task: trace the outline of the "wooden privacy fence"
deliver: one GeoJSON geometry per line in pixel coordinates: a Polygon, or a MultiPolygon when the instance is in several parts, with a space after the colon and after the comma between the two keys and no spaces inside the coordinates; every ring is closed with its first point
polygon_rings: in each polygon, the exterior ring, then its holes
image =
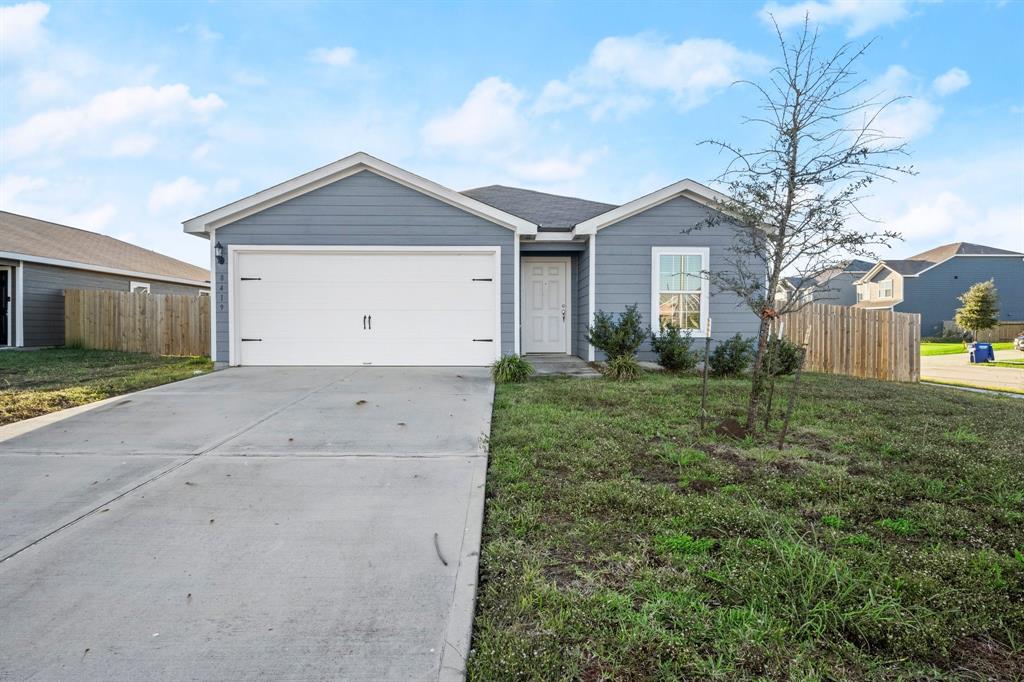
{"type": "Polygon", "coordinates": [[[799,345],[808,339],[805,369],[811,371],[891,381],[916,382],[920,380],[920,315],[825,304],[810,304],[795,312],[784,314],[776,324],[781,324],[783,337],[799,345]]]}
{"type": "MultiPolygon", "coordinates": [[[[1024,322],[1000,322],[995,328],[987,330],[979,330],[977,340],[985,342],[1000,342],[1011,341],[1018,335],[1024,332],[1024,322]]],[[[960,335],[964,332],[954,321],[943,321],[943,332],[960,335]]]]}
{"type": "Polygon", "coordinates": [[[210,296],[166,295],[105,290],[85,290],[67,289],[65,293],[65,344],[79,344],[91,348],[150,353],[157,355],[210,355],[210,296]]]}

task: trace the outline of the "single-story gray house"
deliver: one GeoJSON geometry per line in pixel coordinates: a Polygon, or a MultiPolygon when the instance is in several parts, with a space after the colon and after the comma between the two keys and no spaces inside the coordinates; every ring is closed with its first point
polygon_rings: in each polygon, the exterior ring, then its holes
{"type": "MultiPolygon", "coordinates": [[[[671,318],[702,338],[708,317],[713,317],[713,339],[756,334],[757,319],[733,294],[712,290],[702,272],[723,267],[736,228],[728,223],[688,233],[722,197],[709,188],[686,179],[621,206],[493,185],[459,193],[361,152],[184,222],[184,231],[209,239],[214,282],[213,357],[220,364],[239,365],[486,365],[505,354],[568,354],[589,360],[600,359],[585,337],[595,311],[620,312],[635,302],[652,329],[671,318]]],[[[655,357],[645,343],[642,360],[655,357]]]]}
{"type": "Polygon", "coordinates": [[[879,261],[857,281],[857,307],[876,309],[889,309],[899,312],[921,313],[921,336],[941,335],[944,321],[953,321],[956,309],[961,305],[958,297],[974,284],[992,279],[999,294],[999,321],[1015,322],[1024,321],[1024,253],[964,242],[958,242],[937,247],[906,259],[879,261]]]}
{"type": "Polygon", "coordinates": [[[850,259],[832,268],[824,271],[811,278],[796,276],[789,276],[782,279],[775,297],[777,301],[789,299],[798,294],[803,302],[850,306],[857,302],[855,282],[873,267],[873,263],[857,259],[850,259]]]}
{"type": "Polygon", "coordinates": [[[0,346],[32,347],[64,345],[64,289],[97,289],[147,291],[157,294],[209,295],[209,274],[206,270],[158,253],[100,234],[0,210],[0,346]]]}

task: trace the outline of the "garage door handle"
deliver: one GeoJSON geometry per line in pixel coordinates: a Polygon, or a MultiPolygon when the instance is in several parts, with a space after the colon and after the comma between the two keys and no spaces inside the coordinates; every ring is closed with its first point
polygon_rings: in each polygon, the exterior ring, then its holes
{"type": "Polygon", "coordinates": [[[489,338],[482,338],[480,339],[474,339],[471,341],[476,342],[493,342],[493,339],[489,338]]]}
{"type": "Polygon", "coordinates": [[[241,338],[240,340],[243,342],[260,342],[263,340],[260,338],[241,338]]]}
{"type": "Polygon", "coordinates": [[[472,281],[477,282],[489,282],[493,281],[492,278],[472,278],[472,281]]]}
{"type": "Polygon", "coordinates": [[[241,277],[240,280],[243,281],[261,281],[261,277],[241,277]]]}

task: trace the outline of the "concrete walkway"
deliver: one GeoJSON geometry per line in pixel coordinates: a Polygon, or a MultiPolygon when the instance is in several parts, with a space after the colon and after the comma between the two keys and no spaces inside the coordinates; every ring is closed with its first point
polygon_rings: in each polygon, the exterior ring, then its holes
{"type": "MultiPolygon", "coordinates": [[[[922,356],[921,361],[921,381],[954,382],[982,388],[1024,390],[1024,368],[1020,369],[1007,367],[981,366],[969,362],[968,355],[966,353],[932,356],[922,356]]],[[[1000,350],[995,353],[997,360],[1024,359],[1024,352],[1013,350],[1000,350]]]]}
{"type": "Polygon", "coordinates": [[[468,647],[478,560],[492,388],[487,369],[339,368],[238,368],[137,393],[32,430],[0,428],[0,675],[0,679],[136,680],[141,679],[460,679],[468,647]]]}
{"type": "Polygon", "coordinates": [[[571,376],[583,378],[596,378],[602,375],[580,357],[563,354],[529,354],[524,357],[534,368],[536,376],[571,376]]]}

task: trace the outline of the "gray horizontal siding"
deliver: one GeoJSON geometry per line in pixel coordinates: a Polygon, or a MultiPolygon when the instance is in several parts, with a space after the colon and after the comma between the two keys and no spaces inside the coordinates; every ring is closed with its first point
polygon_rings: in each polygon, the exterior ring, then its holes
{"type": "MultiPolygon", "coordinates": [[[[735,228],[724,222],[714,227],[683,233],[708,218],[708,209],[690,199],[678,197],[599,231],[596,237],[596,281],[595,304],[597,309],[612,313],[622,313],[628,305],[637,304],[644,320],[645,327],[649,328],[651,319],[651,284],[652,248],[681,246],[710,248],[709,268],[713,272],[721,272],[730,266],[726,261],[734,256],[729,252],[735,240],[735,228]]],[[[718,290],[713,284],[710,290],[710,314],[713,319],[713,340],[718,341],[738,333],[748,337],[757,334],[758,319],[735,294],[718,290]]],[[[657,360],[646,341],[639,354],[642,360],[657,360]]]]}
{"type": "MultiPolygon", "coordinates": [[[[501,246],[501,348],[503,353],[512,353],[514,349],[514,232],[371,172],[364,171],[217,229],[215,239],[226,248],[230,245],[344,246],[501,246]]],[[[216,275],[217,362],[229,361],[228,321],[230,314],[227,297],[228,265],[215,265],[216,275]]]]}
{"type": "Polygon", "coordinates": [[[1004,321],[1024,321],[1024,260],[1021,256],[989,257],[957,256],[915,277],[904,277],[903,301],[894,307],[897,312],[921,313],[922,336],[931,336],[941,334],[943,321],[954,319],[956,309],[962,305],[958,297],[967,291],[973,284],[993,279],[998,293],[999,303],[999,320],[1004,321]]]}
{"type": "Polygon", "coordinates": [[[151,294],[173,294],[196,295],[206,288],[155,281],[140,277],[132,277],[25,262],[23,276],[24,346],[58,346],[64,344],[64,289],[98,289],[128,291],[132,281],[147,282],[151,285],[151,294]]]}

